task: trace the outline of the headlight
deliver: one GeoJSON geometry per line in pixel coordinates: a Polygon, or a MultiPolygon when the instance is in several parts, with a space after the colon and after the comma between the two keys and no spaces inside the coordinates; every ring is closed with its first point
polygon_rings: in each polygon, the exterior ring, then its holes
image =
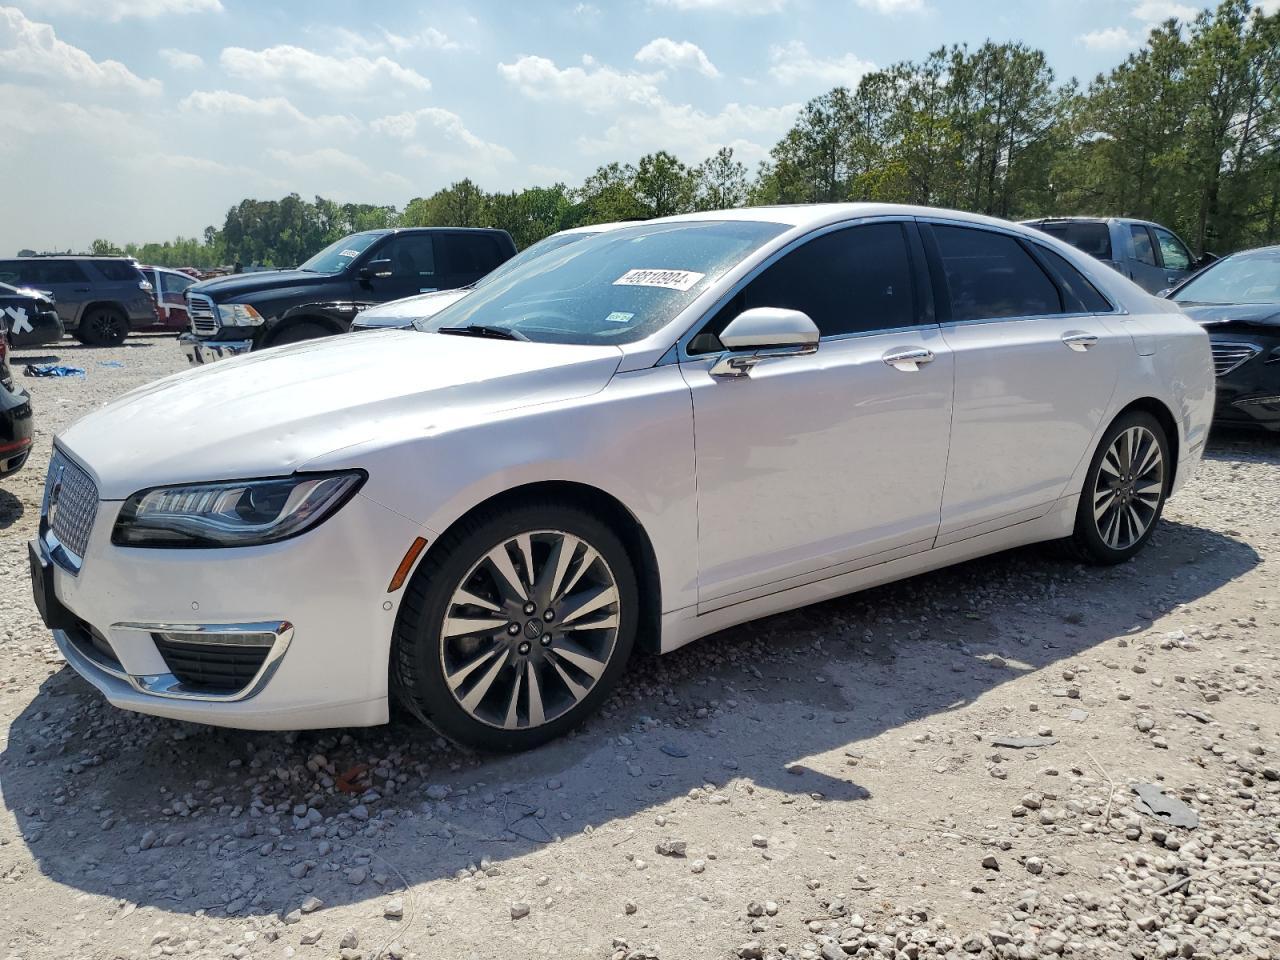
{"type": "Polygon", "coordinates": [[[217,307],[222,326],[254,326],[261,325],[264,321],[262,315],[252,306],[245,304],[222,304],[217,307]]]}
{"type": "Polygon", "coordinates": [[[362,470],[338,473],[300,474],[289,477],[153,488],[136,493],[124,503],[113,530],[112,543],[122,546],[195,548],[261,545],[287,539],[314,527],[336,511],[353,495],[366,477],[362,470]]]}

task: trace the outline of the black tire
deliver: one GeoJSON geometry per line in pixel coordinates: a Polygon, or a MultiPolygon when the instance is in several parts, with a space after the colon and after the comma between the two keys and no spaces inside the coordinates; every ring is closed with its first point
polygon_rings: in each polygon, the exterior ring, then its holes
{"type": "Polygon", "coordinates": [[[331,335],[332,331],[326,327],[316,323],[304,322],[289,326],[272,337],[267,346],[272,347],[301,342],[331,335]]]}
{"type": "MultiPolygon", "coordinates": [[[[1118,417],[1104,434],[1090,463],[1078,506],[1074,532],[1067,542],[1070,552],[1076,559],[1096,565],[1114,565],[1130,559],[1144,547],[1158,524],[1169,492],[1173,469],[1168,438],[1164,429],[1156,418],[1147,412],[1134,410],[1118,417]],[[1123,471],[1112,481],[1113,469],[1121,461],[1107,457],[1117,439],[1130,431],[1146,431],[1135,434],[1141,444],[1148,435],[1158,448],[1160,460],[1158,492],[1151,489],[1157,485],[1157,476],[1150,472],[1134,477],[1123,471]],[[1115,484],[1115,494],[1108,500],[1106,491],[1099,492],[1100,476],[1103,487],[1115,484]],[[1095,517],[1095,504],[1100,506],[1113,505],[1112,510],[1099,517],[1095,517]],[[1148,489],[1147,498],[1156,497],[1154,504],[1150,506],[1139,491],[1148,489]],[[1146,525],[1135,539],[1125,534],[1137,533],[1143,520],[1146,525]],[[1114,515],[1118,525],[1113,529],[1109,524],[1114,515]],[[1104,476],[1104,459],[1108,464],[1104,476]]],[[[1145,459],[1144,448],[1139,447],[1139,459],[1145,459]]]]}
{"type": "Polygon", "coordinates": [[[91,346],[113,347],[121,345],[129,334],[129,324],[127,316],[116,307],[93,307],[82,316],[75,332],[77,338],[81,343],[91,346]]]}
{"type": "MultiPolygon", "coordinates": [[[[390,661],[391,682],[398,700],[414,714],[451,740],[483,751],[510,752],[531,749],[565,733],[595,711],[611,691],[624,670],[634,645],[638,621],[639,595],[634,566],[619,537],[596,516],[572,504],[554,500],[541,500],[501,509],[459,522],[435,545],[409,582],[397,617],[390,661]],[[573,694],[560,699],[573,704],[541,725],[532,725],[529,684],[525,683],[523,728],[504,728],[469,713],[446,681],[444,624],[447,615],[460,609],[453,604],[456,590],[472,581],[485,555],[531,531],[551,531],[572,535],[596,550],[606,566],[590,568],[609,572],[617,589],[616,629],[603,671],[575,703],[573,694]]],[[[494,636],[457,641],[502,651],[471,675],[488,674],[489,665],[504,662],[496,678],[485,685],[496,702],[507,701],[508,677],[523,679],[526,666],[531,674],[541,665],[538,703],[555,690],[544,683],[557,662],[566,662],[541,652],[540,645],[556,652],[557,641],[549,635],[556,627],[548,626],[548,640],[521,644],[533,648],[522,660],[514,648],[527,634],[508,635],[501,630],[490,631],[494,636]]],[[[585,565],[580,554],[571,553],[571,571],[585,565]]],[[[512,614],[514,624],[525,614],[512,614]]],[[[547,548],[535,543],[531,552],[547,548]]],[[[514,699],[520,697],[518,679],[514,699]]],[[[478,679],[469,690],[480,687],[478,679]]]]}

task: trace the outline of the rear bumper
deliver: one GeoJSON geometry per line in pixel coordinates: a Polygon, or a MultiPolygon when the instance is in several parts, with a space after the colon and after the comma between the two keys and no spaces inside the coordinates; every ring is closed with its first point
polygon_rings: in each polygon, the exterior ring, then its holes
{"type": "Polygon", "coordinates": [[[64,335],[64,325],[59,315],[53,309],[29,316],[27,324],[20,333],[10,328],[8,337],[11,347],[22,348],[58,343],[64,335]]]}
{"type": "Polygon", "coordinates": [[[203,340],[187,332],[179,337],[179,344],[191,365],[201,365],[252,351],[254,340],[230,341],[221,341],[203,340]]]}

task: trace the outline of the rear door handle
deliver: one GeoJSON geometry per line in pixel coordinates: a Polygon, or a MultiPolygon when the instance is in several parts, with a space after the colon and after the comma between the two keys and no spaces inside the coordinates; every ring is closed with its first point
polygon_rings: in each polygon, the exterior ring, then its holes
{"type": "Polygon", "coordinates": [[[1098,339],[1096,335],[1080,331],[1069,331],[1062,336],[1062,342],[1071,349],[1078,352],[1085,352],[1097,343],[1098,339]]]}
{"type": "Polygon", "coordinates": [[[925,348],[895,349],[884,354],[882,358],[885,363],[903,372],[915,372],[921,366],[931,362],[935,359],[933,352],[925,348]]]}

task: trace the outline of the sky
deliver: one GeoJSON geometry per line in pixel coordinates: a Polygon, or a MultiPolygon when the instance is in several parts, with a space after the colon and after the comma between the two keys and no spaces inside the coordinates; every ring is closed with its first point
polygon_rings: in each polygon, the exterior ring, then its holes
{"type": "Polygon", "coordinates": [[[580,181],[600,164],[666,148],[692,165],[727,144],[753,169],[793,121],[800,104],[838,84],[854,85],[863,73],[953,43],[1018,40],[1044,50],[1059,77],[1088,79],[1118,62],[1164,17],[1193,17],[1201,6],[1190,0],[530,0],[381,0],[377,4],[349,0],[0,0],[0,256],[20,249],[83,249],[99,236],[119,243],[198,235],[243,197],[277,198],[288,193],[402,206],[466,176],[490,190],[580,181]]]}

